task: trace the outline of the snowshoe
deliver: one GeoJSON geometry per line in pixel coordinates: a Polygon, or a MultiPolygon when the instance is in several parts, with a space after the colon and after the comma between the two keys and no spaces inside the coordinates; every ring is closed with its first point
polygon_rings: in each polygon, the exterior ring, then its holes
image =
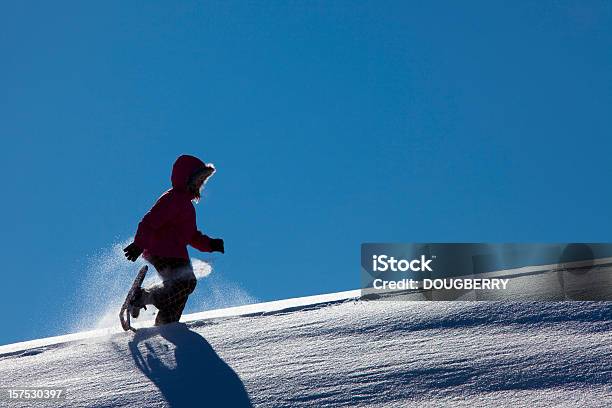
{"type": "Polygon", "coordinates": [[[134,307],[135,294],[140,294],[142,297],[142,291],[141,286],[149,266],[145,265],[139,271],[131,287],[121,308],[119,316],[122,327],[125,331],[131,330],[136,331],[131,325],[130,318],[139,316],[140,307],[134,307]]]}

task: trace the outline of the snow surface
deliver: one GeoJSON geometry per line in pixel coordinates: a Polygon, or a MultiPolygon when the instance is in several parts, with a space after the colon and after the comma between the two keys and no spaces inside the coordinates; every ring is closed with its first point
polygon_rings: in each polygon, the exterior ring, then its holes
{"type": "MultiPolygon", "coordinates": [[[[358,290],[336,294],[282,301],[189,315],[180,323],[158,328],[144,328],[135,333],[100,330],[0,347],[0,387],[67,387],[68,400],[38,405],[68,407],[110,407],[255,406],[268,407],[319,406],[395,407],[562,406],[612,406],[612,304],[604,302],[425,302],[357,300],[358,290]]],[[[33,406],[32,402],[20,403],[0,401],[0,406],[33,406]]]]}

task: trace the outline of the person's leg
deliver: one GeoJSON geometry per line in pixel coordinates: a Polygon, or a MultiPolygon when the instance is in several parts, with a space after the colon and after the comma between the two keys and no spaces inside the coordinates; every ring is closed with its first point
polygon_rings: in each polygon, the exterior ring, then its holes
{"type": "Polygon", "coordinates": [[[132,303],[135,313],[133,313],[133,317],[137,317],[139,310],[147,305],[155,305],[155,298],[159,297],[158,293],[162,293],[167,290],[164,283],[172,274],[172,269],[178,267],[187,266],[191,263],[187,260],[172,258],[160,257],[152,255],[147,255],[146,259],[156,270],[158,274],[162,279],[162,283],[151,285],[145,288],[138,288],[132,303]]]}
{"type": "Polygon", "coordinates": [[[154,304],[159,310],[156,319],[155,325],[157,326],[179,321],[189,296],[194,291],[197,282],[196,279],[190,279],[188,280],[181,280],[167,281],[165,290],[154,292],[154,304]]]}
{"type": "Polygon", "coordinates": [[[143,289],[138,300],[139,304],[144,305],[153,304],[158,310],[158,314],[156,318],[156,325],[164,324],[179,321],[189,295],[194,291],[197,282],[190,261],[186,259],[154,257],[150,257],[149,262],[151,262],[164,282],[143,289]]]}
{"type": "Polygon", "coordinates": [[[166,298],[174,292],[172,285],[165,282],[171,282],[178,279],[183,279],[187,280],[195,278],[191,264],[188,259],[176,258],[169,258],[150,255],[145,259],[154,266],[158,274],[161,278],[162,282],[144,288],[137,296],[137,300],[135,303],[141,306],[146,305],[154,305],[159,308],[155,303],[162,303],[162,299],[166,298]]]}

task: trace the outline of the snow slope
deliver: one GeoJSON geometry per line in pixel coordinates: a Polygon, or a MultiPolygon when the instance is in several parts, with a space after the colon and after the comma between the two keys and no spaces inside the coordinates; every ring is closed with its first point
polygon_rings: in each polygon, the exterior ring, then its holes
{"type": "MultiPolygon", "coordinates": [[[[313,406],[454,406],[568,406],[612,406],[612,304],[603,302],[426,302],[355,300],[358,290],[336,294],[281,301],[186,316],[185,322],[160,328],[146,328],[135,333],[96,331],[0,347],[0,387],[34,386],[67,387],[68,400],[51,402],[46,406],[107,407],[255,406],[268,407],[313,406]]],[[[29,404],[0,401],[0,406],[33,406],[29,404]]]]}

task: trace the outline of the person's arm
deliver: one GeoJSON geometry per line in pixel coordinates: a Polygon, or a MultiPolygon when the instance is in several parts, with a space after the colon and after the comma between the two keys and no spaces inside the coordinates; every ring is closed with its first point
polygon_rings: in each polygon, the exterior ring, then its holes
{"type": "Polygon", "coordinates": [[[202,252],[219,252],[224,253],[224,243],[222,239],[217,239],[211,238],[196,229],[196,230],[189,242],[190,245],[195,248],[202,252]]]}

